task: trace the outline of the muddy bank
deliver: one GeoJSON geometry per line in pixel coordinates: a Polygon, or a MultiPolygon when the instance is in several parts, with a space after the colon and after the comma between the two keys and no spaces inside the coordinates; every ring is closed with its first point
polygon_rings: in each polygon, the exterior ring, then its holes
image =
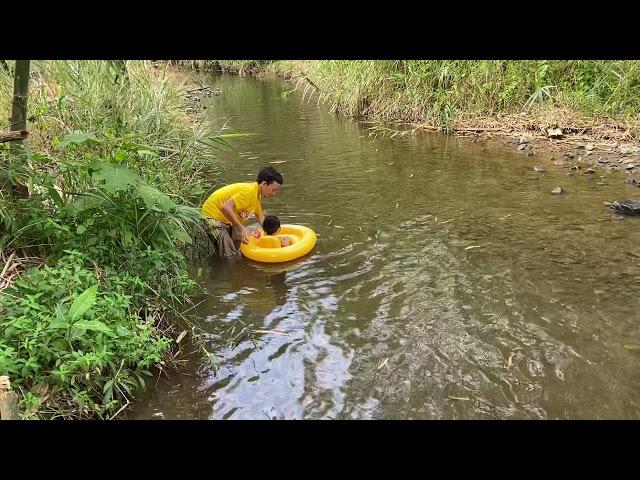
{"type": "MultiPolygon", "coordinates": [[[[520,152],[525,158],[538,159],[542,162],[547,161],[575,172],[590,173],[594,169],[602,172],[623,171],[633,180],[640,170],[640,143],[632,140],[615,126],[600,126],[599,130],[594,129],[590,132],[569,127],[546,127],[540,124],[535,126],[535,130],[523,130],[518,124],[506,125],[498,132],[480,127],[473,133],[456,131],[452,134],[468,137],[477,142],[494,141],[520,152]]],[[[638,184],[630,179],[630,183],[638,184]]]]}
{"type": "MultiPolygon", "coordinates": [[[[454,136],[467,138],[473,142],[486,143],[498,143],[521,153],[523,157],[535,160],[539,159],[541,163],[549,162],[571,170],[590,174],[592,169],[602,173],[621,171],[627,173],[629,183],[640,186],[640,179],[635,180],[640,170],[640,145],[631,129],[621,123],[608,119],[587,119],[578,117],[572,112],[552,107],[538,113],[501,115],[489,118],[483,117],[471,117],[457,120],[454,125],[447,133],[454,136]],[[562,121],[554,120],[563,117],[562,121]]],[[[396,122],[396,126],[405,130],[396,130],[392,127],[372,127],[372,134],[411,134],[423,131],[443,131],[442,127],[427,123],[414,123],[396,122]]],[[[361,117],[360,120],[375,122],[375,117],[361,117]]]]}

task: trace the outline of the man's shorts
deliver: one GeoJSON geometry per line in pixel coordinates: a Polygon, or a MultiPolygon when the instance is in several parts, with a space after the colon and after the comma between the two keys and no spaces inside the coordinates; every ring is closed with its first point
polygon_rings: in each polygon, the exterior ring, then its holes
{"type": "Polygon", "coordinates": [[[232,257],[240,252],[239,248],[242,240],[241,236],[232,226],[220,221],[211,219],[207,219],[206,221],[209,228],[210,238],[214,245],[216,254],[221,257],[232,257]]]}

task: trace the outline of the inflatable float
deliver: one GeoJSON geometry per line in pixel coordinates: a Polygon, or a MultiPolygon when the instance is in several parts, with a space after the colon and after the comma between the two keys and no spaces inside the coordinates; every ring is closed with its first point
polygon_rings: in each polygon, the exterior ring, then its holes
{"type": "Polygon", "coordinates": [[[272,263],[285,262],[299,258],[311,251],[315,245],[317,240],[315,232],[308,227],[297,225],[282,225],[278,234],[273,236],[265,235],[264,231],[260,228],[261,237],[257,238],[250,236],[248,244],[241,244],[240,250],[245,257],[259,262],[272,263]],[[278,237],[288,237],[292,243],[285,247],[280,247],[280,241],[278,237]]]}

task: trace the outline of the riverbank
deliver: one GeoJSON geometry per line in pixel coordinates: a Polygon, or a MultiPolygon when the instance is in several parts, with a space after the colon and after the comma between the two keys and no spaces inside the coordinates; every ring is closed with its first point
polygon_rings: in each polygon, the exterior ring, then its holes
{"type": "Polygon", "coordinates": [[[236,74],[263,76],[278,75],[292,82],[303,94],[304,102],[327,102],[333,112],[372,122],[371,134],[404,135],[421,131],[439,131],[471,138],[475,141],[497,141],[530,156],[578,170],[596,167],[605,171],[623,170],[632,175],[640,171],[640,71],[638,62],[586,61],[215,61],[209,67],[236,74]]]}
{"type": "MultiPolygon", "coordinates": [[[[189,111],[193,90],[201,87],[189,71],[149,62],[61,61],[33,61],[30,75],[28,139],[23,150],[15,156],[6,143],[0,145],[3,176],[14,182],[15,188],[3,188],[0,200],[0,331],[0,375],[8,376],[13,390],[18,393],[20,418],[115,418],[131,405],[153,371],[170,369],[180,358],[180,344],[192,328],[186,313],[193,307],[189,298],[198,288],[188,274],[186,254],[193,250],[192,239],[200,230],[199,202],[212,185],[202,183],[202,169],[215,164],[216,135],[209,133],[195,110],[189,111]]],[[[0,111],[10,112],[13,88],[12,72],[3,69],[0,73],[0,111]]]]}

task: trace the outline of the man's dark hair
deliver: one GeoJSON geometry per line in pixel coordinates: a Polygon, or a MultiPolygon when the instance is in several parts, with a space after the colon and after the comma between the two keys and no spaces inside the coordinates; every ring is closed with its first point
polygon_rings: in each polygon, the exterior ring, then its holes
{"type": "Polygon", "coordinates": [[[283,178],[281,174],[274,168],[269,166],[270,167],[264,167],[259,173],[257,179],[258,185],[264,181],[269,185],[274,181],[282,185],[283,183],[283,178]]]}
{"type": "Polygon", "coordinates": [[[263,229],[267,235],[272,235],[276,233],[280,227],[280,222],[278,217],[274,215],[269,215],[264,217],[263,224],[263,229]]]}

